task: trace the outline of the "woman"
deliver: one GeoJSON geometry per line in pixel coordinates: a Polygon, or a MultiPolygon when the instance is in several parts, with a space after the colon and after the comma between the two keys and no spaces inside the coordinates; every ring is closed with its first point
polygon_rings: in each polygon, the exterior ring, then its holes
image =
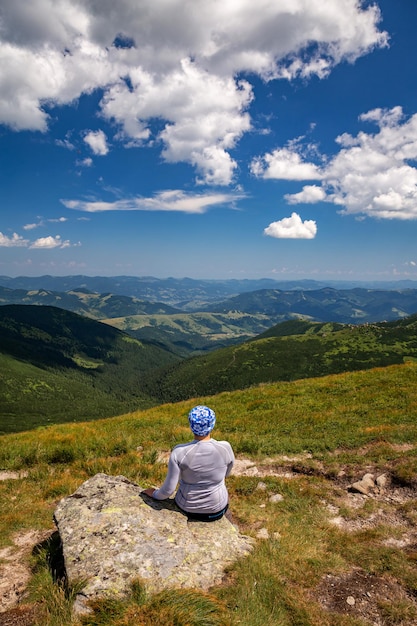
{"type": "Polygon", "coordinates": [[[179,481],[179,486],[175,498],[176,505],[191,519],[202,521],[214,521],[220,519],[226,512],[228,508],[228,493],[225,483],[225,479],[230,473],[234,463],[234,453],[229,443],[225,441],[218,441],[211,438],[211,432],[214,427],[216,419],[214,411],[206,406],[200,405],[193,408],[188,415],[190,428],[194,435],[193,441],[175,446],[172,451],[169,459],[167,476],[162,486],[158,489],[145,489],[144,493],[157,500],[163,500],[169,498],[174,492],[179,481]]]}

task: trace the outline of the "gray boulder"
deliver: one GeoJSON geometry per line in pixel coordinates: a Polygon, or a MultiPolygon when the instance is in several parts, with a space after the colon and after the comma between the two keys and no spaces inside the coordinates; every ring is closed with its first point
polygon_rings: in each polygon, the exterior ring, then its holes
{"type": "Polygon", "coordinates": [[[55,511],[54,517],[61,539],[67,577],[70,583],[80,579],[87,582],[77,601],[78,612],[84,611],[88,598],[108,595],[123,596],[128,590],[132,581],[139,578],[149,592],[156,592],[170,587],[207,589],[222,580],[225,567],[250,552],[254,540],[241,534],[226,518],[210,523],[188,521],[172,500],[156,501],[142,493],[141,487],[122,476],[112,476],[97,474],[80,486],[74,494],[61,500],[55,511]]]}

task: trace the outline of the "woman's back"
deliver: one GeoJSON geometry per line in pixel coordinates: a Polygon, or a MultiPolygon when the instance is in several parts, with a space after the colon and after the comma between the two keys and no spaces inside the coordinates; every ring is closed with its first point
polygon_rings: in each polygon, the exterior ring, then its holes
{"type": "Polygon", "coordinates": [[[216,418],[213,410],[203,405],[198,405],[189,412],[189,424],[195,437],[193,441],[175,446],[172,451],[169,459],[167,476],[162,486],[158,489],[149,488],[143,492],[157,500],[162,500],[170,497],[179,485],[175,498],[177,505],[184,511],[195,519],[197,515],[203,521],[212,521],[219,518],[226,512],[228,505],[228,494],[224,479],[231,473],[234,462],[234,454],[230,444],[226,441],[218,441],[211,438],[210,434],[215,424],[216,418]]]}

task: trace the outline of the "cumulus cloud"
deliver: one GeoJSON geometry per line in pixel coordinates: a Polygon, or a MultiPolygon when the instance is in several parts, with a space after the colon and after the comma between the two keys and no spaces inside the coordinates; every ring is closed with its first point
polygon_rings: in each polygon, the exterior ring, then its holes
{"type": "Polygon", "coordinates": [[[0,232],[0,247],[24,247],[28,245],[28,240],[24,239],[16,233],[9,237],[0,232]]]}
{"type": "Polygon", "coordinates": [[[205,213],[210,208],[214,206],[225,205],[234,206],[235,202],[245,195],[236,193],[192,194],[188,194],[180,190],[169,190],[160,192],[149,198],[143,197],[129,199],[117,200],[112,202],[96,201],[60,200],[67,208],[91,213],[111,211],[169,211],[199,214],[205,213]]]}
{"type": "Polygon", "coordinates": [[[264,229],[264,234],[279,239],[314,239],[317,232],[316,222],[313,220],[306,220],[303,222],[301,218],[297,213],[293,212],[290,217],[286,217],[281,220],[271,223],[268,227],[264,229]]]}
{"type": "MultiPolygon", "coordinates": [[[[344,61],[352,62],[376,47],[387,45],[387,35],[379,29],[380,15],[377,6],[355,0],[292,0],[291,6],[284,0],[222,2],[206,0],[196,12],[194,0],[172,0],[162,8],[153,0],[118,0],[117,5],[111,0],[82,2],[71,0],[32,0],[24,3],[13,0],[3,0],[0,33],[0,122],[18,130],[26,129],[47,132],[49,119],[44,103],[50,107],[74,102],[82,95],[102,89],[101,115],[119,126],[118,136],[129,145],[141,145],[156,139],[163,144],[163,157],[171,162],[186,161],[197,169],[198,181],[213,184],[230,184],[237,166],[230,153],[237,141],[251,127],[248,109],[254,94],[248,76],[255,74],[265,80],[328,75],[335,66],[344,61]],[[157,118],[163,121],[163,128],[152,135],[150,121],[157,118]]],[[[90,145],[95,154],[106,154],[107,143],[101,143],[90,145]]]]}
{"type": "Polygon", "coordinates": [[[84,141],[90,148],[95,155],[103,156],[107,154],[109,150],[107,143],[107,139],[106,134],[101,130],[96,131],[91,131],[86,134],[84,138],[84,141]]]}
{"type": "Polygon", "coordinates": [[[59,235],[53,236],[49,236],[36,239],[36,240],[29,245],[29,248],[34,249],[45,249],[66,248],[71,246],[69,240],[63,241],[59,235]]]}
{"type": "Polygon", "coordinates": [[[291,148],[285,147],[276,149],[272,153],[268,153],[261,157],[254,159],[250,167],[251,171],[255,176],[267,179],[306,180],[316,180],[321,177],[320,170],[315,164],[304,161],[302,157],[299,153],[297,147],[291,148]]]}
{"type": "MultiPolygon", "coordinates": [[[[72,245],[81,245],[79,244],[73,244],[68,240],[62,240],[59,235],[39,238],[32,242],[29,240],[22,237],[16,233],[9,237],[0,232],[0,247],[26,247],[32,249],[52,249],[59,248],[63,249],[71,246],[72,245]]],[[[25,226],[31,226],[30,224],[25,226]]]]}
{"type": "Polygon", "coordinates": [[[300,203],[313,204],[320,201],[324,200],[326,198],[326,194],[323,188],[316,185],[307,185],[303,187],[302,191],[295,194],[287,194],[283,197],[291,204],[296,204],[300,203]]]}
{"type": "Polygon", "coordinates": [[[309,180],[315,177],[321,185],[306,185],[300,192],[284,196],[289,204],[312,203],[323,201],[334,204],[340,208],[341,213],[359,215],[387,219],[417,219],[417,169],[415,165],[417,158],[417,114],[406,118],[400,106],[390,109],[375,109],[360,116],[360,121],[378,126],[376,133],[362,131],[356,136],[345,133],[335,139],[340,147],[339,151],[322,165],[318,166],[314,163],[302,162],[297,147],[279,149],[259,159],[252,166],[252,172],[259,177],[293,180],[309,180]],[[279,159],[278,168],[273,155],[284,153],[285,157],[279,159]],[[297,175],[289,167],[292,161],[297,175]],[[292,151],[292,158],[287,153],[292,151]]]}
{"type": "Polygon", "coordinates": [[[339,152],[329,164],[326,170],[326,188],[328,200],[343,208],[341,212],[349,214],[361,214],[380,218],[417,219],[417,170],[415,166],[417,158],[417,114],[406,119],[400,106],[389,110],[377,109],[361,116],[361,120],[375,123],[378,127],[377,133],[360,132],[355,138],[346,133],[336,139],[341,147],[339,152]]]}

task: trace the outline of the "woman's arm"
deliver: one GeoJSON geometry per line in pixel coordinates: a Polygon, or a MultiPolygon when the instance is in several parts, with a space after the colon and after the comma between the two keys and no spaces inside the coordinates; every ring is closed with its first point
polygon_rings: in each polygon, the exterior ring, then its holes
{"type": "Polygon", "coordinates": [[[143,494],[144,493],[154,498],[154,499],[161,500],[169,498],[174,492],[177,486],[179,480],[180,474],[180,470],[173,453],[171,454],[168,465],[168,472],[165,480],[163,484],[159,489],[155,489],[151,488],[144,490],[143,494]]]}

